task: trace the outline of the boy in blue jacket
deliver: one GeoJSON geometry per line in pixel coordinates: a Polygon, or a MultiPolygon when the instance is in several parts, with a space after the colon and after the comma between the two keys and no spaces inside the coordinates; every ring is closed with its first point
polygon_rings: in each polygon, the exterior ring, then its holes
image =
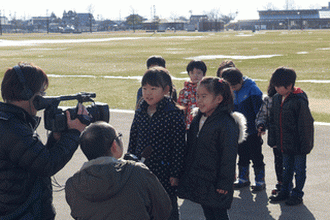
{"type": "Polygon", "coordinates": [[[257,130],[255,124],[255,119],[263,101],[262,98],[262,93],[254,81],[247,77],[244,78],[240,70],[234,67],[223,69],[222,73],[222,77],[229,82],[234,93],[234,111],[237,111],[241,113],[246,117],[247,123],[247,130],[248,136],[246,140],[238,146],[238,153],[239,159],[238,163],[239,173],[238,177],[234,184],[234,189],[239,189],[250,185],[249,174],[249,167],[250,161],[252,159],[255,176],[255,185],[252,186],[253,191],[256,192],[265,189],[265,165],[263,161],[264,158],[262,152],[262,139],[257,130]]]}
{"type": "Polygon", "coordinates": [[[308,104],[308,99],[306,93],[299,88],[294,87],[296,78],[296,74],[293,69],[284,67],[278,67],[272,75],[270,83],[275,86],[277,94],[273,96],[273,106],[270,112],[270,125],[268,141],[268,145],[274,148],[280,148],[283,153],[283,184],[280,192],[275,196],[270,196],[270,200],[273,202],[286,201],[285,204],[292,206],[302,204],[304,192],[302,191],[306,180],[306,155],[310,153],[313,147],[314,139],[314,120],[311,114],[308,104]],[[295,187],[293,188],[292,181],[295,174],[295,187]]]}

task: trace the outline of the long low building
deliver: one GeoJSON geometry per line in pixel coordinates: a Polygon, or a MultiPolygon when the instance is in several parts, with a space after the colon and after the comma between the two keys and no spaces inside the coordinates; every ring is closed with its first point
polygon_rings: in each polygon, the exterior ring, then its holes
{"type": "Polygon", "coordinates": [[[330,28],[330,1],[328,6],[321,9],[308,9],[286,10],[259,10],[259,20],[240,20],[228,27],[231,28],[241,30],[266,30],[289,29],[326,29],[330,28]]]}

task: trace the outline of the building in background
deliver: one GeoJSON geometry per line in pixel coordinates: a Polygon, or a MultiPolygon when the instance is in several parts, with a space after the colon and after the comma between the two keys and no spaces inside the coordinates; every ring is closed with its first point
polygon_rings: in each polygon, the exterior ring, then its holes
{"type": "Polygon", "coordinates": [[[255,20],[240,20],[233,22],[229,22],[236,17],[230,16],[219,15],[215,17],[206,15],[191,15],[189,19],[182,17],[175,18],[169,20],[160,18],[154,14],[153,19],[149,20],[137,14],[131,14],[124,20],[115,21],[107,20],[95,20],[93,13],[78,13],[72,10],[63,12],[62,18],[56,17],[53,13],[49,16],[45,16],[33,17],[27,20],[17,19],[15,17],[10,20],[6,17],[1,15],[0,10],[0,33],[16,33],[37,32],[42,33],[47,32],[72,33],[93,32],[100,31],[141,30],[156,32],[173,31],[220,31],[232,29],[233,30],[250,30],[254,31],[263,30],[320,29],[330,29],[330,1],[328,5],[319,9],[276,10],[262,10],[258,11],[259,15],[259,19],[255,20]]]}
{"type": "Polygon", "coordinates": [[[330,28],[330,1],[329,5],[320,9],[308,9],[286,10],[259,10],[259,20],[241,20],[230,26],[234,29],[241,30],[262,30],[295,29],[326,29],[330,28]]]}

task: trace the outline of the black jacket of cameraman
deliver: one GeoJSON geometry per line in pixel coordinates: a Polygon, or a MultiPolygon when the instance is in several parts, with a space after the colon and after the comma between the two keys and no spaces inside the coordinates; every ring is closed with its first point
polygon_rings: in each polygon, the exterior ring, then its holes
{"type": "Polygon", "coordinates": [[[69,130],[61,134],[61,139],[56,142],[51,133],[46,145],[42,143],[36,131],[39,124],[40,118],[31,116],[24,110],[14,105],[0,102],[0,220],[3,216],[12,217],[10,219],[24,219],[29,217],[32,219],[53,219],[56,214],[52,205],[52,187],[50,177],[59,171],[70,160],[78,146],[80,132],[76,130],[69,130]],[[20,209],[23,209],[29,206],[28,211],[20,214],[20,209]]]}

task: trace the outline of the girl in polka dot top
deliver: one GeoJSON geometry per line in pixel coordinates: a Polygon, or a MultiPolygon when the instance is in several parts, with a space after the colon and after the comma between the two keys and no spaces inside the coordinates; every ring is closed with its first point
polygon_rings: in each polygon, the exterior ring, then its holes
{"type": "Polygon", "coordinates": [[[149,168],[158,178],[168,193],[171,199],[173,208],[170,219],[179,219],[178,207],[176,193],[176,188],[178,184],[178,180],[183,169],[183,164],[185,152],[185,124],[183,111],[171,100],[171,93],[173,89],[171,77],[167,69],[160,67],[155,67],[147,70],[142,79],[142,89],[143,99],[139,104],[134,117],[130,132],[130,136],[128,152],[135,155],[140,159],[145,158],[145,163],[149,168]]]}

